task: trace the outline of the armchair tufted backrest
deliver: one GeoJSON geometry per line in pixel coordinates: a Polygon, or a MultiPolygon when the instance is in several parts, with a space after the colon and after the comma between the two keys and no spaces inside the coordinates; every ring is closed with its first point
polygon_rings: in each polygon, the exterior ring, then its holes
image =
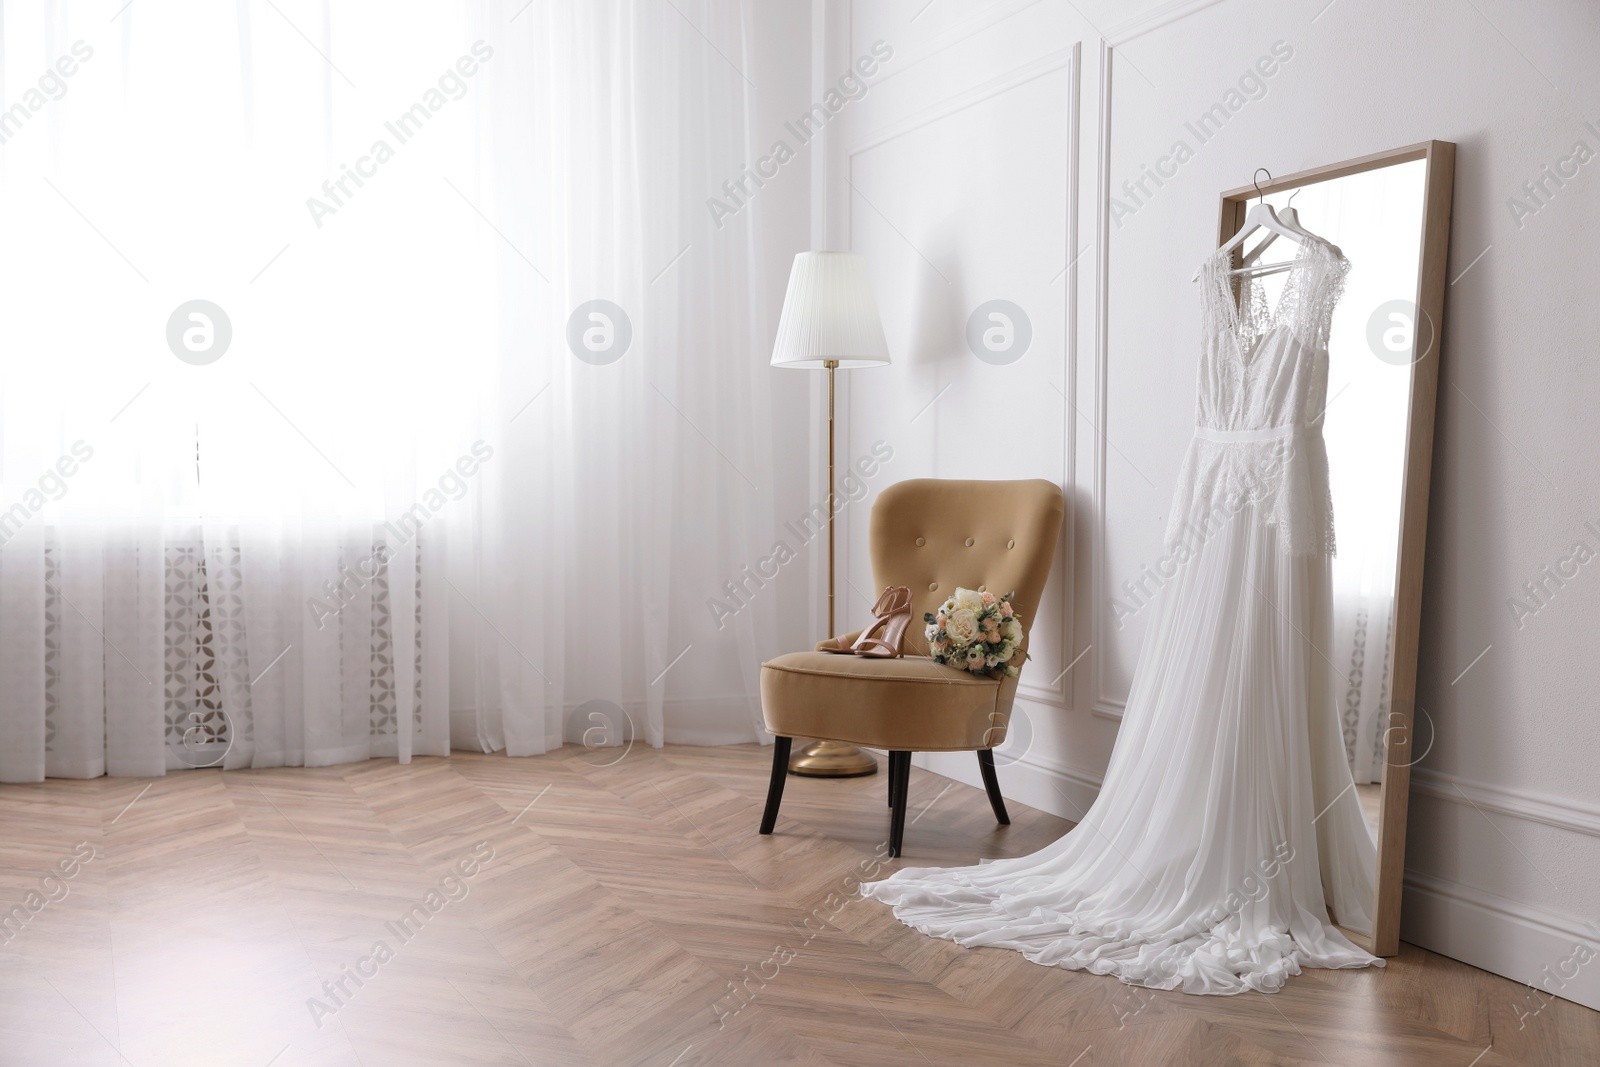
{"type": "Polygon", "coordinates": [[[926,656],[928,649],[922,618],[961,586],[1003,594],[1012,592],[1026,631],[1031,628],[1054,556],[1065,507],[1061,487],[1044,479],[1010,481],[914,479],[891,485],[879,494],[871,514],[871,556],[877,592],[889,585],[908,585],[913,599],[913,620],[905,639],[905,655],[926,656]]]}

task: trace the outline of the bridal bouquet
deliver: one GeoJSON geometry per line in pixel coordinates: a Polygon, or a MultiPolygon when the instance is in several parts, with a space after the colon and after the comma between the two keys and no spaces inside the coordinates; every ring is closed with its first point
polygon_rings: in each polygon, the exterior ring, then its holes
{"type": "Polygon", "coordinates": [[[1008,677],[1017,677],[1018,669],[1010,663],[1019,648],[1023,635],[1021,621],[1011,603],[1012,593],[997,597],[992,593],[959,588],[935,612],[925,613],[926,635],[933,661],[964,669],[972,673],[987,674],[1001,668],[1008,677]]]}

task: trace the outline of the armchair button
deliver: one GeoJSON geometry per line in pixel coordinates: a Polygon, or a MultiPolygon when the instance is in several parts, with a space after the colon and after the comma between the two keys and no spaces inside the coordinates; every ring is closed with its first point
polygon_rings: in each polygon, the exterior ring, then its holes
{"type": "Polygon", "coordinates": [[[915,541],[916,546],[921,547],[925,546],[926,542],[924,537],[918,537],[915,541]]]}
{"type": "Polygon", "coordinates": [[[973,538],[970,537],[965,540],[965,545],[968,547],[972,547],[975,543],[973,538]]]}
{"type": "Polygon", "coordinates": [[[939,583],[935,582],[930,584],[928,588],[931,591],[936,591],[938,588],[938,584],[939,583]]]}
{"type": "Polygon", "coordinates": [[[1012,540],[1008,540],[1007,545],[1008,549],[1015,549],[1015,539],[1012,540]]]}

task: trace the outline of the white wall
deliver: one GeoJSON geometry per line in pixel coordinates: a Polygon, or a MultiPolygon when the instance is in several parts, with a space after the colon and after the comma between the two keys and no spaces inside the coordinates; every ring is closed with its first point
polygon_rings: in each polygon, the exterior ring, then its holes
{"type": "MultiPolygon", "coordinates": [[[[1072,487],[1082,482],[1082,394],[1074,373],[1077,352],[1093,341],[1074,310],[1089,257],[1072,262],[1089,238],[1078,190],[1080,153],[1094,144],[1092,128],[1080,135],[1084,88],[1093,86],[1094,50],[1080,48],[1091,29],[1063,5],[1002,0],[984,5],[882,3],[830,6],[829,70],[841,70],[880,42],[894,53],[868,96],[851,104],[830,152],[827,241],[831,247],[855,249],[868,257],[894,361],[889,368],[850,372],[842,390],[841,449],[852,456],[882,439],[896,451],[881,485],[913,477],[1043,477],[1072,487]],[[967,345],[968,320],[980,304],[1001,299],[1022,308],[1033,337],[1021,357],[1002,365],[979,361],[967,345]],[[1002,431],[988,451],[979,445],[986,431],[1002,431]]],[[[999,753],[1009,795],[1035,806],[1077,814],[1091,801],[1115,734],[1114,723],[1071,714],[1083,669],[1066,670],[1085,644],[1081,591],[1086,577],[1072,550],[1081,533],[1068,530],[1029,641],[1034,660],[1025,675],[1008,745],[999,753]],[[1009,766],[1026,750],[1026,763],[1009,766]]],[[[839,594],[858,620],[875,594],[868,555],[868,507],[854,508],[839,594]]],[[[925,765],[976,782],[973,756],[918,756],[925,765]]]]}
{"type": "MultiPolygon", "coordinates": [[[[1600,961],[1558,977],[1576,942],[1600,942],[1600,822],[1594,636],[1600,623],[1600,565],[1583,565],[1532,614],[1516,619],[1509,601],[1583,540],[1600,552],[1600,475],[1593,466],[1600,278],[1594,247],[1600,215],[1600,158],[1555,187],[1537,211],[1514,212],[1509,201],[1582,142],[1600,154],[1600,11],[1580,3],[1323,0],[1079,4],[1093,25],[1064,5],[1008,0],[961,5],[923,0],[825,1],[824,65],[839,68],[882,38],[893,45],[892,75],[848,107],[828,157],[825,237],[869,255],[896,365],[848,376],[845,454],[881,436],[897,446],[889,481],[917,475],[1056,477],[1076,507],[1025,680],[1020,762],[1002,773],[1008,795],[1071,818],[1092,798],[1111,748],[1142,630],[1138,617],[1119,632],[1105,608],[1108,597],[1158,551],[1165,511],[1192,422],[1199,298],[1187,278],[1215,240],[1219,191],[1245,183],[1258,165],[1280,174],[1435,137],[1459,146],[1421,645],[1418,751],[1436,734],[1413,779],[1404,926],[1406,940],[1600,1007],[1600,961]],[[992,296],[1015,300],[1035,323],[1034,347],[1013,366],[987,367],[966,352],[962,329],[972,308],[992,296]],[[1183,125],[1226,94],[1279,41],[1280,56],[1267,85],[1203,145],[1183,125]],[[1184,139],[1195,152],[1176,175],[1113,223],[1108,196],[1184,139]],[[992,463],[957,455],[951,437],[973,416],[1008,419],[1017,436],[992,463]],[[1052,694],[1042,685],[1087,648],[1088,653],[1052,694]],[[1075,271],[1045,284],[1082,249],[1075,271]]],[[[871,591],[864,507],[852,511],[845,577],[865,594],[871,591]]],[[[928,766],[976,782],[970,759],[931,757],[928,766]]]]}

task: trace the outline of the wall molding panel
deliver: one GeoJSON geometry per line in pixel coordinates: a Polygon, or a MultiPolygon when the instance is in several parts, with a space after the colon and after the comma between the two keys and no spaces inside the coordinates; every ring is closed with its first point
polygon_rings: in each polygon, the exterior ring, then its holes
{"type": "MultiPolygon", "coordinates": [[[[1081,164],[1081,91],[1082,41],[1074,41],[1062,60],[1070,66],[1067,161],[1067,215],[1064,278],[1062,387],[1057,388],[1063,399],[1063,489],[1067,502],[1054,570],[1060,577],[1061,603],[1060,636],[1062,662],[1069,663],[1075,643],[1075,603],[1077,592],[1074,563],[1075,545],[1072,500],[1076,483],[1076,402],[1079,253],[1079,205],[1077,177],[1081,164]]],[[[1071,670],[1064,670],[1055,679],[1042,685],[1033,680],[1018,683],[1018,696],[1068,710],[1072,703],[1071,670]]]]}
{"type": "Polygon", "coordinates": [[[1124,44],[1223,1],[1219,0],[1169,0],[1148,10],[1108,27],[1104,32],[1108,43],[1115,46],[1124,44]]]}
{"type": "Polygon", "coordinates": [[[995,0],[991,4],[948,28],[922,47],[911,53],[907,61],[889,70],[877,82],[882,84],[912,71],[923,62],[941,53],[965,43],[975,36],[1000,24],[1043,0],[995,0]]]}
{"type": "MultiPolygon", "coordinates": [[[[940,100],[921,110],[871,132],[852,144],[846,153],[851,159],[894,139],[970,108],[1050,73],[1069,67],[1076,80],[1076,61],[1079,45],[1074,45],[1024,63],[972,88],[940,100]]],[[[1076,106],[1076,95],[1074,91],[1072,105],[1076,106]]]]}
{"type": "Polygon", "coordinates": [[[1099,131],[1095,164],[1096,214],[1095,301],[1092,405],[1096,414],[1090,428],[1094,436],[1092,500],[1093,535],[1089,549],[1091,560],[1091,598],[1089,606],[1093,651],[1091,661],[1091,714],[1117,722],[1121,719],[1127,698],[1111,696],[1104,692],[1106,636],[1105,608],[1107,521],[1107,440],[1106,421],[1109,404],[1109,262],[1111,178],[1110,142],[1112,126],[1114,47],[1103,40],[1100,47],[1099,81],[1099,131]]]}
{"type": "Polygon", "coordinates": [[[1529,790],[1514,789],[1482,782],[1418,766],[1412,769],[1412,789],[1414,793],[1507,816],[1569,832],[1600,838],[1600,806],[1555,797],[1529,790]]]}

